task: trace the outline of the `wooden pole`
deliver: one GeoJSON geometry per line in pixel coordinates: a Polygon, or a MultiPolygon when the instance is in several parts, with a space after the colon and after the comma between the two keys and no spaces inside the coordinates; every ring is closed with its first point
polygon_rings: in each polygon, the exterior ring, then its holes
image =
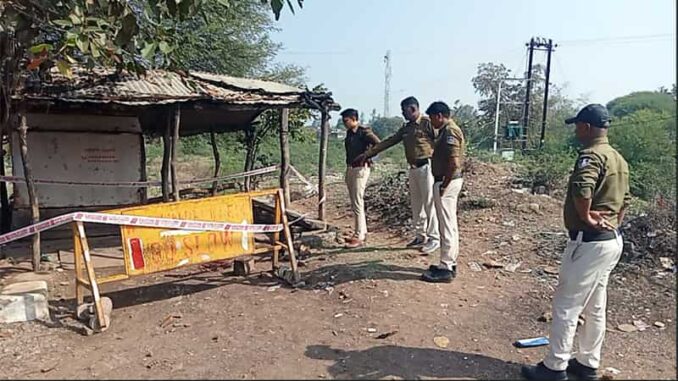
{"type": "MultiPolygon", "coordinates": [[[[7,189],[7,185],[4,181],[0,183],[0,233],[5,233],[9,232],[10,228],[10,222],[11,220],[8,193],[7,189]]],[[[0,176],[6,176],[5,167],[5,155],[6,153],[3,146],[1,142],[5,135],[6,130],[4,124],[0,130],[0,152],[1,156],[0,165],[0,176]]],[[[12,136],[8,132],[7,136],[12,136]]]]}
{"type": "Polygon", "coordinates": [[[284,200],[286,205],[290,203],[289,174],[290,157],[289,144],[289,109],[285,108],[280,111],[280,127],[279,132],[280,138],[281,158],[280,181],[280,188],[283,188],[284,200]]]}
{"type": "Polygon", "coordinates": [[[321,112],[321,133],[320,146],[319,169],[318,198],[319,196],[318,213],[318,219],[325,222],[325,203],[326,199],[325,186],[325,180],[327,157],[327,149],[329,141],[329,116],[328,111],[325,107],[321,112]]]}
{"type": "MultiPolygon", "coordinates": [[[[26,183],[30,207],[31,213],[31,224],[39,223],[40,217],[38,199],[35,184],[33,180],[33,173],[31,163],[29,158],[27,137],[28,127],[26,119],[26,115],[22,112],[19,117],[19,122],[18,133],[20,149],[25,181],[26,183]]],[[[32,263],[34,272],[39,270],[41,253],[40,242],[40,233],[33,234],[32,249],[32,263]]]]}
{"type": "Polygon", "coordinates": [[[171,148],[171,140],[170,131],[172,120],[168,113],[168,117],[167,124],[165,130],[163,134],[163,158],[161,170],[162,193],[163,201],[165,202],[169,201],[170,195],[170,170],[171,148]]]}
{"type": "MultiPolygon", "coordinates": [[[[140,144],[140,181],[148,181],[146,163],[147,165],[147,158],[145,146],[145,139],[143,134],[139,134],[140,144]]],[[[148,200],[148,192],[146,187],[141,187],[138,191],[140,196],[140,200],[141,204],[146,204],[148,200]]]]}
{"type": "MultiPolygon", "coordinates": [[[[256,126],[250,125],[248,129],[245,131],[246,137],[246,141],[247,149],[245,161],[244,171],[246,172],[252,170],[254,165],[254,162],[256,158],[256,126]]],[[[244,185],[245,191],[251,191],[251,176],[246,176],[244,181],[244,185]]]]}
{"type": "Polygon", "coordinates": [[[173,130],[171,160],[171,174],[173,197],[174,201],[179,201],[180,197],[179,192],[177,172],[177,152],[179,140],[179,133],[181,114],[180,110],[180,106],[178,103],[174,111],[173,124],[173,130]]]}
{"type": "MultiPolygon", "coordinates": [[[[220,156],[218,149],[216,138],[216,135],[213,129],[210,132],[210,137],[214,160],[215,166],[214,172],[214,176],[216,179],[219,175],[221,165],[220,156]]],[[[218,182],[214,181],[212,185],[211,193],[213,197],[217,194],[218,182]]]]}

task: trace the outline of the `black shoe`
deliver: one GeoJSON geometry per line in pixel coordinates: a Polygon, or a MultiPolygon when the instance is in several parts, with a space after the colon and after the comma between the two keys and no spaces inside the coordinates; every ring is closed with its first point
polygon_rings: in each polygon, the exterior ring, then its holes
{"type": "Polygon", "coordinates": [[[586,381],[593,381],[599,379],[596,369],[580,364],[576,359],[572,359],[568,361],[568,366],[566,370],[567,373],[574,376],[579,380],[586,381]]]}
{"type": "Polygon", "coordinates": [[[445,269],[440,269],[438,268],[434,271],[427,271],[422,274],[422,280],[427,282],[438,283],[448,283],[452,281],[454,277],[452,271],[445,269]]]}
{"type": "Polygon", "coordinates": [[[426,239],[420,236],[417,236],[410,242],[406,245],[406,247],[411,248],[419,247],[424,245],[426,243],[426,239]]]}
{"type": "Polygon", "coordinates": [[[526,365],[521,368],[521,373],[524,378],[528,380],[541,381],[567,381],[568,379],[566,371],[555,371],[548,368],[541,362],[534,366],[526,365]]]}

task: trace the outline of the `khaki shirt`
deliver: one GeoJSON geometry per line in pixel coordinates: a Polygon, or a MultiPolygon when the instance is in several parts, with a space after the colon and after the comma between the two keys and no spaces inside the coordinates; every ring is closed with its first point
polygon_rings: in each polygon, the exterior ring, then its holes
{"type": "Polygon", "coordinates": [[[364,153],[372,146],[379,143],[380,139],[374,133],[370,128],[360,126],[354,131],[348,129],[344,142],[346,154],[346,163],[350,165],[359,155],[364,153]]]}
{"type": "Polygon", "coordinates": [[[393,135],[368,150],[367,156],[372,157],[402,141],[404,146],[407,162],[413,166],[418,160],[430,158],[433,152],[434,131],[429,118],[425,116],[421,115],[416,121],[406,123],[393,135]]]}
{"type": "Polygon", "coordinates": [[[461,166],[463,164],[465,141],[463,133],[459,126],[450,118],[445,125],[441,127],[434,142],[434,150],[432,158],[432,175],[437,178],[449,176],[461,175],[461,166]],[[454,168],[454,174],[451,164],[452,158],[459,158],[458,163],[460,166],[459,168],[454,168]]]}
{"type": "Polygon", "coordinates": [[[570,177],[564,208],[564,220],[567,230],[592,230],[578,215],[574,202],[575,198],[591,199],[591,211],[609,211],[614,212],[605,219],[616,228],[618,224],[617,220],[620,211],[630,203],[629,177],[629,169],[626,161],[609,143],[607,136],[595,139],[580,151],[574,170],[570,177]]]}

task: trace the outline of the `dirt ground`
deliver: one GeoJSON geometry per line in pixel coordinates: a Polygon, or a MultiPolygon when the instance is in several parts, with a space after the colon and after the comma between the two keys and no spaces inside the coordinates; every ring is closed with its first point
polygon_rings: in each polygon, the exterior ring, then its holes
{"type": "MultiPolygon", "coordinates": [[[[206,266],[189,268],[105,285],[102,293],[113,300],[112,326],[104,334],[82,336],[80,324],[73,319],[73,273],[69,270],[41,275],[49,281],[53,322],[0,325],[0,379],[133,378],[326,379],[518,379],[520,364],[540,362],[546,348],[518,349],[511,344],[518,339],[548,335],[549,325],[538,318],[550,309],[550,299],[557,280],[558,253],[564,243],[560,201],[544,196],[533,196],[510,189],[510,174],[504,167],[480,166],[466,180],[467,201],[480,198],[493,200],[479,208],[471,206],[460,210],[461,248],[458,278],[450,284],[429,284],[418,280],[422,271],[437,260],[437,254],[425,256],[403,247],[411,237],[370,215],[368,247],[345,251],[329,232],[301,238],[313,247],[312,253],[302,259],[301,273],[307,285],[293,290],[269,275],[270,261],[266,256],[258,259],[255,275],[235,277],[230,270],[206,266]],[[444,348],[433,342],[435,337],[446,337],[450,343],[444,348]],[[486,267],[499,262],[504,268],[486,267]]],[[[613,379],[676,379],[675,275],[652,272],[618,272],[613,275],[609,291],[608,326],[602,368],[612,367],[620,371],[613,379]],[[646,330],[628,333],[618,331],[617,325],[641,320],[651,325],[646,330]],[[653,325],[654,321],[665,323],[664,329],[653,325]]],[[[328,213],[331,222],[348,232],[351,222],[344,185],[338,178],[330,187],[328,213]]],[[[4,281],[23,276],[24,263],[0,268],[4,281]]],[[[294,203],[295,210],[315,210],[314,199],[294,203]]]]}

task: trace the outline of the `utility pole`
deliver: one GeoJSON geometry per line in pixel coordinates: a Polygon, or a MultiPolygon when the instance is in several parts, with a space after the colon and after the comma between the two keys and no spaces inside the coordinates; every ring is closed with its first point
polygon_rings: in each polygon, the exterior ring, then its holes
{"type": "Polygon", "coordinates": [[[390,94],[391,70],[391,51],[388,49],[384,57],[385,67],[385,76],[384,99],[384,117],[390,117],[389,103],[390,105],[390,94]]]}
{"type": "Polygon", "coordinates": [[[530,95],[531,93],[533,56],[535,45],[535,41],[532,37],[528,45],[527,43],[529,53],[527,73],[527,80],[525,98],[525,103],[523,117],[523,124],[521,140],[522,140],[522,150],[525,150],[527,147],[527,138],[528,134],[527,132],[529,120],[530,102],[530,95]]]}
{"type": "Polygon", "coordinates": [[[549,85],[551,61],[551,55],[553,51],[554,46],[551,39],[549,39],[546,45],[547,53],[547,60],[545,76],[545,88],[543,106],[542,118],[540,138],[539,148],[542,148],[544,144],[547,112],[548,104],[549,85]]]}

